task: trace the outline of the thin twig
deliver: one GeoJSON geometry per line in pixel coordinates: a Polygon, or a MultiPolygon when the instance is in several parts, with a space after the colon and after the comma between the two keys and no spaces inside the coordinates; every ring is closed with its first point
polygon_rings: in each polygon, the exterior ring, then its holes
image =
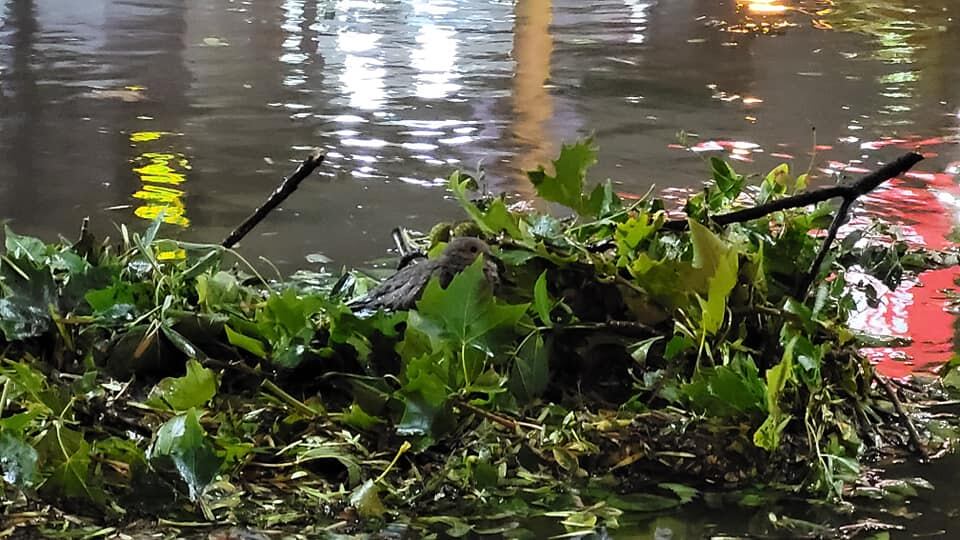
{"type": "Polygon", "coordinates": [[[262,206],[258,208],[225,239],[221,245],[227,248],[231,248],[243,238],[275,208],[297,189],[301,181],[308,177],[324,159],[325,155],[318,149],[300,163],[297,169],[288,177],[284,179],[271,195],[267,199],[262,206]]]}
{"type": "MultiPolygon", "coordinates": [[[[855,199],[873,190],[886,181],[902,174],[924,158],[919,154],[911,152],[898,158],[851,184],[826,187],[817,190],[809,191],[761,205],[711,217],[711,221],[719,226],[748,221],[762,217],[778,211],[806,206],[839,197],[846,199],[855,199]]],[[[669,220],[663,227],[670,230],[685,230],[688,226],[686,219],[669,220]]]]}
{"type": "Polygon", "coordinates": [[[455,400],[456,405],[468,410],[473,413],[483,417],[495,423],[512,430],[515,430],[520,427],[537,430],[542,432],[544,428],[543,426],[526,422],[514,420],[483,409],[475,406],[462,399],[455,400]]]}
{"type": "Polygon", "coordinates": [[[262,381],[261,386],[270,392],[282,402],[310,418],[320,417],[321,413],[299,400],[298,400],[268,379],[262,381]]]}
{"type": "Polygon", "coordinates": [[[834,218],[815,258],[808,270],[802,277],[794,293],[794,298],[801,301],[805,298],[812,283],[819,273],[822,264],[838,233],[839,229],[847,219],[847,215],[852,204],[855,202],[856,198],[844,198],[844,199],[834,218]]]}
{"type": "Polygon", "coordinates": [[[608,331],[617,334],[634,337],[650,337],[660,335],[656,330],[642,323],[633,321],[609,319],[603,322],[585,322],[572,324],[537,327],[537,330],[544,331],[574,331],[578,330],[591,331],[608,331]]]}
{"type": "Polygon", "coordinates": [[[914,424],[896,394],[896,391],[887,378],[879,374],[875,374],[876,378],[884,388],[885,392],[892,403],[897,413],[907,428],[911,442],[924,460],[929,459],[929,455],[926,448],[922,443],[920,436],[914,424]]]}

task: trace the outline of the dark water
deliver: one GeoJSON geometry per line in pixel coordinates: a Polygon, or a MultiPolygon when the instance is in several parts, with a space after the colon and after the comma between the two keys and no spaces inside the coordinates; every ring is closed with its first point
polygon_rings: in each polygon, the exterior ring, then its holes
{"type": "MultiPolygon", "coordinates": [[[[399,224],[422,228],[460,214],[444,196],[443,180],[454,168],[484,165],[493,188],[530,194],[520,172],[554,156],[562,142],[595,131],[602,152],[595,178],[613,177],[625,193],[644,193],[653,184],[662,189],[688,189],[705,177],[702,160],[676,144],[678,131],[693,133],[696,154],[733,157],[742,171],[761,172],[784,160],[801,172],[811,164],[824,181],[837,169],[855,174],[918,147],[929,156],[913,173],[872,196],[859,213],[902,224],[907,235],[932,247],[944,247],[957,220],[960,164],[960,3],[955,0],[742,0],[542,0],[538,1],[452,0],[208,0],[5,0],[0,7],[0,213],[19,231],[43,236],[72,235],[83,216],[92,216],[95,230],[110,234],[115,222],[141,227],[163,207],[172,230],[186,239],[220,241],[315,145],[329,154],[323,168],[243,243],[245,253],[266,256],[286,269],[301,265],[305,254],[320,252],[350,266],[383,254],[390,245],[389,230],[399,224]]],[[[915,345],[899,351],[873,351],[893,376],[945,360],[953,350],[953,317],[944,311],[943,288],[952,287],[956,270],[926,273],[912,286],[889,294],[879,310],[864,313],[857,324],[875,331],[915,336],[915,345]]],[[[960,505],[947,488],[938,503],[952,509],[960,505]]]]}

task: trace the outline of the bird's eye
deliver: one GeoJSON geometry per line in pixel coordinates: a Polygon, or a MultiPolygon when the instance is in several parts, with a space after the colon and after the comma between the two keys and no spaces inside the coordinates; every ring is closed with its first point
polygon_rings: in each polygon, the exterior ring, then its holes
{"type": "Polygon", "coordinates": [[[476,253],[478,250],[479,249],[475,246],[471,246],[470,250],[472,253],[476,253]]]}

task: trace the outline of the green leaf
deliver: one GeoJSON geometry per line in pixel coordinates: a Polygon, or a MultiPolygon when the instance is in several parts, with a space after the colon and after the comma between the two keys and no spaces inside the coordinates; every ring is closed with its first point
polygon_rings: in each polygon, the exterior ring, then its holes
{"type": "Polygon", "coordinates": [[[202,366],[198,361],[192,359],[187,362],[185,375],[181,377],[163,379],[153,387],[147,399],[147,404],[160,408],[170,408],[176,411],[184,411],[196,407],[201,407],[211,400],[217,393],[217,378],[213,371],[202,366]]]}
{"type": "Polygon", "coordinates": [[[51,306],[57,306],[58,301],[57,288],[49,269],[45,267],[38,268],[28,261],[22,259],[14,260],[4,257],[0,271],[0,277],[7,295],[0,300],[0,329],[8,341],[16,341],[41,336],[51,328],[52,322],[50,315],[51,306]]]}
{"type": "Polygon", "coordinates": [[[228,342],[232,345],[251,353],[262,359],[266,359],[267,355],[263,342],[259,340],[240,333],[232,329],[229,325],[225,325],[224,328],[227,335],[228,342]]]}
{"type": "Polygon", "coordinates": [[[724,258],[733,247],[705,226],[694,220],[688,219],[688,224],[690,228],[690,237],[693,248],[693,267],[703,270],[704,276],[708,278],[716,274],[716,270],[722,263],[724,258]]]}
{"type": "Polygon", "coordinates": [[[719,330],[723,323],[726,311],[727,301],[734,287],[737,283],[738,271],[738,252],[731,250],[723,256],[716,269],[716,273],[710,278],[707,300],[698,298],[701,308],[701,327],[708,335],[714,335],[719,330]]]}
{"type": "Polygon", "coordinates": [[[21,297],[14,297],[0,299],[0,328],[7,341],[16,341],[41,336],[49,330],[50,326],[49,309],[44,309],[21,297]]]}
{"type": "Polygon", "coordinates": [[[155,240],[162,224],[163,224],[166,212],[165,210],[161,210],[145,231],[142,240],[144,246],[150,246],[155,240]]]}
{"type": "Polygon", "coordinates": [[[450,393],[445,381],[448,377],[448,368],[440,362],[443,357],[439,354],[425,355],[407,361],[404,371],[404,384],[401,390],[405,407],[402,418],[395,428],[398,433],[407,436],[433,436],[433,424],[442,410],[450,393]]]}
{"type": "Polygon", "coordinates": [[[58,420],[38,444],[37,449],[40,460],[40,469],[48,473],[41,490],[50,495],[89,502],[101,506],[105,504],[105,494],[95,481],[90,467],[91,463],[90,446],[79,432],[67,428],[58,420]]]}
{"type": "Polygon", "coordinates": [[[754,444],[771,452],[779,447],[781,435],[791,419],[791,416],[782,412],[779,403],[787,384],[793,377],[793,351],[796,341],[796,337],[786,345],[781,362],[766,371],[767,388],[766,399],[768,416],[764,422],[754,434],[754,444]]]}
{"type": "Polygon", "coordinates": [[[349,501],[351,506],[357,510],[357,514],[363,519],[380,518],[387,512],[379,496],[379,489],[372,480],[367,480],[352,492],[349,501]]]}
{"type": "Polygon", "coordinates": [[[719,201],[710,201],[715,210],[720,204],[732,202],[739,196],[745,184],[746,180],[742,175],[737,174],[729,163],[717,157],[711,157],[711,162],[713,177],[715,183],[720,197],[719,201]]]}
{"type": "Polygon", "coordinates": [[[177,416],[168,421],[159,428],[147,455],[150,461],[162,467],[171,462],[176,471],[188,487],[190,499],[197,502],[204,490],[215,478],[222,462],[214,451],[205,431],[201,425],[195,408],[177,416]]]}
{"type": "Polygon", "coordinates": [[[424,516],[416,519],[420,522],[430,525],[437,524],[441,524],[445,526],[444,534],[453,538],[462,538],[474,531],[474,526],[463,519],[451,516],[424,516]]]}
{"type": "Polygon", "coordinates": [[[37,465],[38,455],[35,449],[22,440],[4,431],[0,436],[0,471],[2,471],[4,480],[8,483],[22,489],[32,486],[37,477],[37,465]]]}
{"type": "Polygon", "coordinates": [[[765,203],[771,200],[775,196],[783,195],[789,187],[790,173],[789,165],[783,163],[771,170],[766,176],[762,182],[760,195],[758,199],[758,203],[765,203]]]}
{"type": "Polygon", "coordinates": [[[144,295],[144,283],[133,284],[123,281],[115,280],[113,284],[107,287],[89,290],[85,293],[84,298],[93,311],[94,315],[110,318],[121,318],[133,310],[140,302],[140,297],[144,295]]]}
{"type": "Polygon", "coordinates": [[[622,495],[611,494],[607,500],[608,504],[623,511],[636,512],[658,512],[683,505],[686,501],[673,497],[669,497],[646,493],[631,493],[622,495]]]}
{"type": "Polygon", "coordinates": [[[339,421],[354,428],[364,430],[370,430],[374,428],[378,425],[384,424],[384,420],[369,414],[362,409],[357,403],[353,403],[348,410],[342,413],[339,417],[339,421]]]}
{"type": "Polygon", "coordinates": [[[351,453],[352,447],[343,445],[339,440],[328,440],[322,437],[309,437],[284,453],[294,454],[298,462],[303,463],[316,460],[335,460],[346,469],[348,485],[357,485],[360,478],[361,468],[357,458],[351,453]]]}
{"type": "Polygon", "coordinates": [[[510,390],[520,403],[528,403],[540,396],[546,388],[549,381],[549,371],[550,347],[546,346],[542,336],[539,332],[531,339],[526,339],[517,353],[511,372],[509,383],[510,390]]]}
{"type": "Polygon", "coordinates": [[[699,490],[688,485],[675,483],[659,483],[658,487],[672,491],[680,500],[680,504],[686,504],[694,500],[700,492],[699,490]]]}
{"type": "Polygon", "coordinates": [[[519,228],[519,216],[510,212],[502,198],[494,198],[489,204],[485,211],[480,209],[467,195],[467,189],[472,182],[470,178],[466,177],[461,181],[461,176],[459,172],[454,172],[448,182],[448,186],[461,206],[485,234],[493,236],[504,232],[511,237],[518,240],[525,236],[519,228]]]}
{"type": "Polygon", "coordinates": [[[42,263],[47,258],[48,247],[44,242],[36,238],[27,236],[22,236],[15,233],[7,226],[5,226],[5,249],[8,256],[15,259],[24,259],[36,264],[42,263]]]}
{"type": "Polygon", "coordinates": [[[644,212],[642,212],[622,223],[618,224],[614,236],[615,241],[617,242],[618,250],[622,257],[633,254],[641,243],[648,238],[655,232],[660,229],[665,221],[663,212],[658,212],[654,215],[644,212]]]}
{"type": "MultiPolygon", "coordinates": [[[[223,251],[219,246],[209,251],[197,259],[195,263],[181,273],[180,278],[184,280],[189,280],[200,276],[209,269],[215,267],[220,261],[223,251]]],[[[228,273],[228,277],[232,277],[228,273]]]]}
{"type": "Polygon", "coordinates": [[[640,366],[645,366],[649,352],[653,344],[663,339],[663,336],[657,336],[634,343],[627,348],[633,360],[640,366]]]}
{"type": "Polygon", "coordinates": [[[542,322],[547,326],[553,326],[550,315],[553,305],[547,287],[547,272],[545,271],[540,274],[534,286],[534,306],[542,322]]]}
{"type": "Polygon", "coordinates": [[[558,203],[572,209],[582,216],[590,215],[590,209],[589,199],[583,196],[586,170],[596,162],[597,150],[592,137],[570,145],[563,145],[558,159],[553,162],[555,174],[550,176],[542,166],[535,170],[527,173],[539,196],[546,200],[558,203]]]}
{"type": "Polygon", "coordinates": [[[730,365],[702,368],[696,372],[690,382],[681,386],[681,392],[688,400],[693,410],[718,417],[733,417],[749,414],[757,414],[766,412],[765,395],[765,387],[752,360],[746,357],[736,357],[730,365]]]}
{"type": "Polygon", "coordinates": [[[477,371],[467,369],[467,350],[474,349],[490,354],[510,341],[497,338],[500,332],[506,332],[513,339],[513,328],[528,308],[528,304],[510,305],[499,304],[492,295],[491,287],[482,272],[483,261],[481,256],[465,270],[454,277],[446,289],[442,289],[437,278],[431,279],[416,307],[417,316],[410,315],[409,325],[429,336],[435,351],[445,348],[455,354],[463,364],[464,384],[469,384],[469,378],[484,370],[481,365],[477,371]]]}
{"type": "Polygon", "coordinates": [[[165,322],[160,325],[160,329],[166,338],[170,341],[172,345],[185,355],[188,359],[202,359],[206,357],[204,353],[184,336],[165,322]]]}
{"type": "Polygon", "coordinates": [[[196,287],[199,303],[209,310],[214,310],[219,307],[234,304],[240,300],[240,289],[239,284],[235,276],[227,272],[219,271],[214,274],[202,274],[196,277],[196,287]]]}
{"type": "Polygon", "coordinates": [[[588,214],[597,218],[603,218],[621,210],[623,206],[620,198],[613,190],[612,182],[609,179],[594,188],[585,204],[585,210],[588,214]]]}

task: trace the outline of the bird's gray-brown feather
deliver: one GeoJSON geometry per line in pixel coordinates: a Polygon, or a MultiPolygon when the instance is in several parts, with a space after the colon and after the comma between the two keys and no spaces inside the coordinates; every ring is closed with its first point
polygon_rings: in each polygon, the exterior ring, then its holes
{"type": "Polygon", "coordinates": [[[482,254],[484,258],[484,275],[494,288],[498,283],[497,267],[491,259],[492,255],[489,246],[480,239],[468,237],[459,237],[451,240],[440,256],[436,259],[409,264],[368,292],[365,296],[350,302],[350,307],[355,310],[374,310],[379,309],[404,310],[413,308],[431,278],[436,276],[442,288],[446,288],[457,274],[465,269],[482,254]]]}

